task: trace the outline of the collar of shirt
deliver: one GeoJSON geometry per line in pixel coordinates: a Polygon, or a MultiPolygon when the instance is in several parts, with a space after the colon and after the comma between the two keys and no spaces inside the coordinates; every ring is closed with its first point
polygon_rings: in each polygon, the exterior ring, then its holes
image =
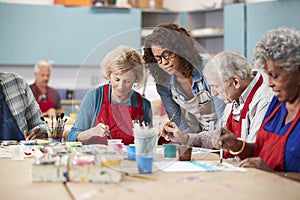
{"type": "MultiPolygon", "coordinates": [[[[196,83],[200,82],[203,82],[203,77],[202,73],[199,72],[201,71],[197,71],[199,70],[194,68],[192,72],[193,77],[192,80],[192,89],[194,93],[197,92],[199,92],[198,88],[198,84],[196,83]]],[[[175,75],[173,75],[169,76],[168,84],[169,83],[171,85],[177,86],[177,84],[175,80],[175,75]]],[[[207,89],[205,84],[204,88],[207,89]]]]}
{"type": "Polygon", "coordinates": [[[239,99],[239,105],[240,105],[244,104],[250,93],[253,88],[258,81],[260,76],[260,73],[256,71],[254,73],[253,71],[254,78],[250,83],[246,89],[244,90],[239,99]]]}
{"type": "MultiPolygon", "coordinates": [[[[194,68],[192,72],[193,77],[192,80],[192,86],[191,88],[194,95],[195,96],[202,90],[204,89],[207,90],[207,88],[204,82],[203,81],[203,77],[201,73],[198,70],[194,68]]],[[[179,87],[177,82],[175,80],[175,75],[171,75],[173,76],[170,76],[169,84],[172,85],[174,85],[174,87],[177,91],[177,92],[181,94],[181,98],[185,100],[189,99],[188,98],[183,92],[181,89],[181,87],[179,87]]]]}
{"type": "Polygon", "coordinates": [[[108,100],[108,101],[114,104],[126,105],[130,105],[132,96],[134,92],[134,90],[130,90],[129,93],[129,101],[123,102],[118,102],[111,99],[111,94],[112,86],[113,85],[109,84],[109,88],[108,93],[109,91],[108,100]]]}
{"type": "Polygon", "coordinates": [[[245,102],[254,86],[257,82],[259,79],[260,75],[261,74],[257,72],[253,72],[254,78],[250,83],[246,89],[244,91],[239,99],[239,102],[238,102],[234,100],[233,103],[233,109],[232,111],[233,115],[233,119],[237,121],[239,121],[241,112],[244,106],[245,102]]]}

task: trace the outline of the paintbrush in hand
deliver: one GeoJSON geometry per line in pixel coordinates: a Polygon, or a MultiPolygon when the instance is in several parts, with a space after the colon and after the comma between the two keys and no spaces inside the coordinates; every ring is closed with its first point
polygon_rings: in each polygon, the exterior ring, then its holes
{"type": "MultiPolygon", "coordinates": [[[[166,122],[165,126],[169,126],[173,119],[175,115],[176,114],[173,114],[170,119],[166,122]]],[[[158,139],[159,138],[164,134],[165,130],[164,129],[160,131],[158,135],[158,139]]]]}

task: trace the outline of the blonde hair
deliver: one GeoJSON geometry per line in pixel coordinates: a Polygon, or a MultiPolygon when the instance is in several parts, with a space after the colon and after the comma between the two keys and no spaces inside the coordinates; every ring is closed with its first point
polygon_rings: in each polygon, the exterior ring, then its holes
{"type": "Polygon", "coordinates": [[[52,70],[52,66],[48,61],[44,60],[40,60],[37,62],[36,63],[34,67],[34,72],[39,72],[40,68],[45,67],[51,68],[50,69],[51,72],[52,70]]]}
{"type": "Polygon", "coordinates": [[[131,70],[135,73],[136,80],[134,81],[136,82],[140,85],[144,80],[145,74],[145,70],[144,65],[141,54],[133,48],[131,47],[125,46],[121,45],[123,46],[119,46],[107,54],[102,61],[100,65],[100,66],[103,70],[102,74],[105,79],[109,80],[112,73],[118,74],[122,74],[131,70]]]}

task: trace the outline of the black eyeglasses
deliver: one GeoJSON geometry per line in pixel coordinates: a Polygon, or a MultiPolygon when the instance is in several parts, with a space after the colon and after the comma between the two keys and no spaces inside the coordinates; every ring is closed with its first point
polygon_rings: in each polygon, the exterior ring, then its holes
{"type": "Polygon", "coordinates": [[[164,50],[161,56],[154,56],[155,61],[159,64],[163,63],[162,62],[162,58],[164,58],[164,59],[169,61],[171,59],[175,57],[175,54],[169,51],[165,50],[164,50]]]}

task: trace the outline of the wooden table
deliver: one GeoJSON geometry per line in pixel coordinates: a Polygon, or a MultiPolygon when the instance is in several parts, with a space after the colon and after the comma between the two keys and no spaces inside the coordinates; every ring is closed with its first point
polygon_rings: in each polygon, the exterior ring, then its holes
{"type": "MultiPolygon", "coordinates": [[[[134,177],[126,176],[122,182],[117,184],[96,184],[92,183],[88,184],[68,183],[67,185],[73,196],[79,199],[89,199],[93,200],[106,199],[139,200],[150,200],[165,199],[180,200],[219,199],[231,199],[248,200],[260,199],[267,200],[299,199],[300,195],[300,183],[283,178],[277,175],[254,169],[248,169],[247,172],[215,172],[171,173],[158,170],[154,168],[153,173],[149,176],[156,178],[156,180],[146,180],[134,177]]],[[[124,165],[133,171],[137,171],[135,161],[124,161],[124,165]]],[[[218,159],[218,155],[211,154],[207,157],[201,159],[205,160],[218,159]]],[[[197,160],[196,155],[193,159],[197,160]]]]}
{"type": "Polygon", "coordinates": [[[28,158],[20,161],[14,161],[9,158],[0,158],[0,170],[1,168],[0,175],[1,179],[0,184],[0,199],[5,200],[20,200],[18,199],[27,200],[53,200],[62,199],[66,200],[71,199],[71,197],[66,189],[64,184],[60,183],[33,183],[31,179],[31,164],[33,160],[28,158]]]}
{"type": "MultiPolygon", "coordinates": [[[[276,175],[255,169],[250,169],[246,172],[215,172],[169,173],[158,170],[154,167],[153,172],[150,176],[156,178],[156,180],[147,180],[129,176],[125,176],[121,183],[113,184],[91,183],[67,183],[66,186],[62,183],[34,183],[31,181],[30,168],[32,160],[27,158],[22,161],[12,161],[6,158],[0,158],[0,165],[1,170],[0,174],[2,179],[0,183],[0,199],[6,199],[10,200],[17,199],[28,199],[32,200],[39,199],[61,199],[65,200],[72,199],[95,199],[113,200],[118,199],[127,200],[133,200],[137,199],[141,200],[176,199],[180,200],[184,199],[189,200],[198,199],[229,199],[250,200],[259,199],[268,200],[299,199],[300,195],[300,183],[283,178],[276,175]]],[[[122,165],[133,171],[137,171],[136,165],[135,161],[124,161],[122,165]]],[[[213,154],[204,159],[217,159],[219,155],[213,154]]],[[[195,155],[194,159],[197,159],[195,155]]]]}

